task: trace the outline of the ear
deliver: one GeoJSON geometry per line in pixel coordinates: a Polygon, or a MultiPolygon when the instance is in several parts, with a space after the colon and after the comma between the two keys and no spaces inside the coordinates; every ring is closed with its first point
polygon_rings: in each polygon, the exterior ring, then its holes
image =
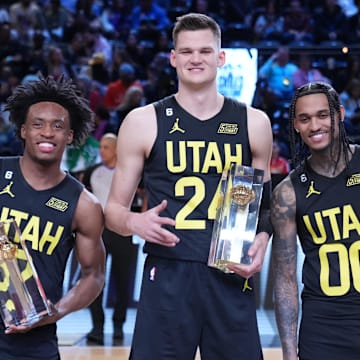
{"type": "Polygon", "coordinates": [[[21,125],[20,132],[21,139],[25,140],[26,134],[26,130],[24,125],[25,124],[21,125]]]}
{"type": "Polygon", "coordinates": [[[70,145],[73,141],[73,130],[69,130],[68,134],[65,136],[67,137],[66,141],[67,145],[70,145]]]}
{"type": "Polygon", "coordinates": [[[341,117],[341,121],[344,121],[345,115],[345,109],[343,105],[340,105],[340,111],[341,117]]]}
{"type": "Polygon", "coordinates": [[[225,63],[226,59],[225,51],[224,50],[220,50],[218,57],[218,67],[222,67],[225,63]]]}
{"type": "Polygon", "coordinates": [[[174,49],[171,49],[170,54],[170,63],[172,67],[176,68],[176,54],[174,49]]]}

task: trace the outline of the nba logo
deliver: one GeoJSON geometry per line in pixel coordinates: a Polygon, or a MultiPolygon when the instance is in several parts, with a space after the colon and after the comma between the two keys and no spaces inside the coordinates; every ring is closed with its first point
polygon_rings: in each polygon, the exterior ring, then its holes
{"type": "Polygon", "coordinates": [[[155,266],[151,268],[150,273],[150,278],[149,276],[150,281],[154,281],[155,280],[156,268],[155,266]]]}

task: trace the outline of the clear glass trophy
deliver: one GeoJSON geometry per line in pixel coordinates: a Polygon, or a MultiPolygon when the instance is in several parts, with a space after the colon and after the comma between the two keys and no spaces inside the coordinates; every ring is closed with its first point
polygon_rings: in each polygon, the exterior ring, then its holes
{"type": "Polygon", "coordinates": [[[0,222],[0,314],[7,329],[10,325],[21,325],[30,326],[44,317],[51,314],[50,308],[44,291],[30,255],[23,239],[19,227],[14,219],[0,222]]]}
{"type": "Polygon", "coordinates": [[[214,224],[208,261],[208,265],[219,269],[225,272],[229,272],[227,266],[229,263],[240,264],[250,264],[252,260],[248,255],[249,248],[254,240],[256,233],[260,204],[262,195],[264,171],[250,167],[235,164],[231,164],[230,169],[223,172],[220,188],[219,199],[216,217],[214,224]]]}

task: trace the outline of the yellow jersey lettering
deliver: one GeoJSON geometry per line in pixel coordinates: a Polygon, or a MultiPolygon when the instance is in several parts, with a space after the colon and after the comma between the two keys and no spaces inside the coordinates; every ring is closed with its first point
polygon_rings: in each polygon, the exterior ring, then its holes
{"type": "Polygon", "coordinates": [[[358,217],[351,205],[345,205],[342,210],[338,207],[324,210],[321,212],[315,212],[313,216],[313,221],[311,221],[309,215],[304,215],[303,220],[306,227],[312,237],[315,244],[322,244],[326,242],[327,238],[324,222],[327,220],[331,230],[331,237],[336,241],[349,238],[351,231],[355,231],[360,237],[360,222],[358,217]],[[312,223],[315,223],[315,229],[312,223]]]}
{"type": "Polygon", "coordinates": [[[341,243],[331,243],[322,245],[319,250],[320,268],[320,285],[323,292],[328,296],[340,296],[345,295],[349,291],[350,287],[350,279],[349,260],[348,253],[347,249],[345,245],[341,243]],[[328,258],[329,253],[336,253],[338,257],[339,261],[339,285],[334,285],[330,283],[330,266],[328,258]]]}
{"type": "Polygon", "coordinates": [[[305,226],[309,232],[315,244],[321,244],[325,243],[327,236],[326,238],[326,233],[322,217],[320,212],[317,212],[314,214],[315,218],[315,222],[317,226],[318,234],[315,231],[315,230],[312,225],[310,219],[308,215],[303,215],[303,219],[305,226]]]}
{"type": "Polygon", "coordinates": [[[56,234],[55,235],[51,235],[52,230],[54,225],[53,223],[48,221],[42,234],[39,247],[40,247],[40,251],[44,250],[45,243],[49,243],[50,244],[46,252],[50,256],[58,244],[61,238],[64,228],[63,226],[58,226],[56,230],[56,234]]]}
{"type": "Polygon", "coordinates": [[[167,167],[170,173],[179,173],[183,172],[186,168],[186,143],[185,141],[181,141],[178,143],[179,147],[179,164],[177,165],[174,164],[174,155],[173,142],[167,140],[166,145],[166,149],[167,167]]]}
{"type": "Polygon", "coordinates": [[[323,217],[327,217],[329,219],[330,225],[333,235],[333,239],[336,240],[340,240],[341,238],[340,232],[336,216],[337,215],[341,212],[339,207],[336,208],[325,210],[322,212],[323,217]]]}
{"type": "Polygon", "coordinates": [[[212,167],[216,168],[217,172],[217,173],[221,173],[223,169],[222,168],[222,163],[220,154],[217,143],[213,142],[212,142],[208,144],[206,154],[204,159],[204,163],[201,172],[204,173],[208,173],[210,168],[212,167]]]}
{"type": "Polygon", "coordinates": [[[40,218],[36,216],[32,216],[26,224],[22,232],[22,237],[23,235],[24,240],[31,242],[31,246],[33,250],[39,250],[39,239],[40,233],[39,235],[40,229],[40,218]]]}
{"type": "Polygon", "coordinates": [[[349,204],[350,205],[345,205],[343,211],[343,237],[344,239],[349,238],[350,232],[351,231],[356,231],[359,236],[360,236],[360,224],[359,219],[351,205],[349,204]]]}
{"type": "Polygon", "coordinates": [[[199,173],[200,171],[200,148],[204,148],[205,146],[205,142],[203,141],[188,141],[187,146],[188,144],[188,147],[192,148],[193,156],[193,170],[195,173],[199,173]]]}
{"type": "Polygon", "coordinates": [[[224,144],[225,161],[224,168],[225,169],[229,169],[231,163],[242,164],[242,144],[236,144],[235,150],[235,154],[233,155],[231,152],[231,145],[229,144],[224,144]]]}

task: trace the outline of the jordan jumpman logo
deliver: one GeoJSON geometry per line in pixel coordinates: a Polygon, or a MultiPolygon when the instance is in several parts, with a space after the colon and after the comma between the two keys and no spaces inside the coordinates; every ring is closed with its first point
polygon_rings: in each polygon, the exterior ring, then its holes
{"type": "Polygon", "coordinates": [[[311,181],[309,188],[307,192],[306,198],[308,198],[312,195],[315,194],[319,195],[322,193],[319,191],[315,190],[314,185],[314,181],[311,181]]]}
{"type": "Polygon", "coordinates": [[[169,134],[171,134],[175,132],[176,131],[178,131],[182,133],[185,133],[185,130],[181,129],[179,125],[179,118],[176,118],[176,119],[171,130],[170,129],[169,134]]]}
{"type": "Polygon", "coordinates": [[[4,194],[8,194],[8,195],[13,198],[16,196],[12,193],[11,188],[12,184],[13,186],[13,182],[12,180],[9,184],[4,187],[2,191],[0,191],[0,195],[4,194]]]}

